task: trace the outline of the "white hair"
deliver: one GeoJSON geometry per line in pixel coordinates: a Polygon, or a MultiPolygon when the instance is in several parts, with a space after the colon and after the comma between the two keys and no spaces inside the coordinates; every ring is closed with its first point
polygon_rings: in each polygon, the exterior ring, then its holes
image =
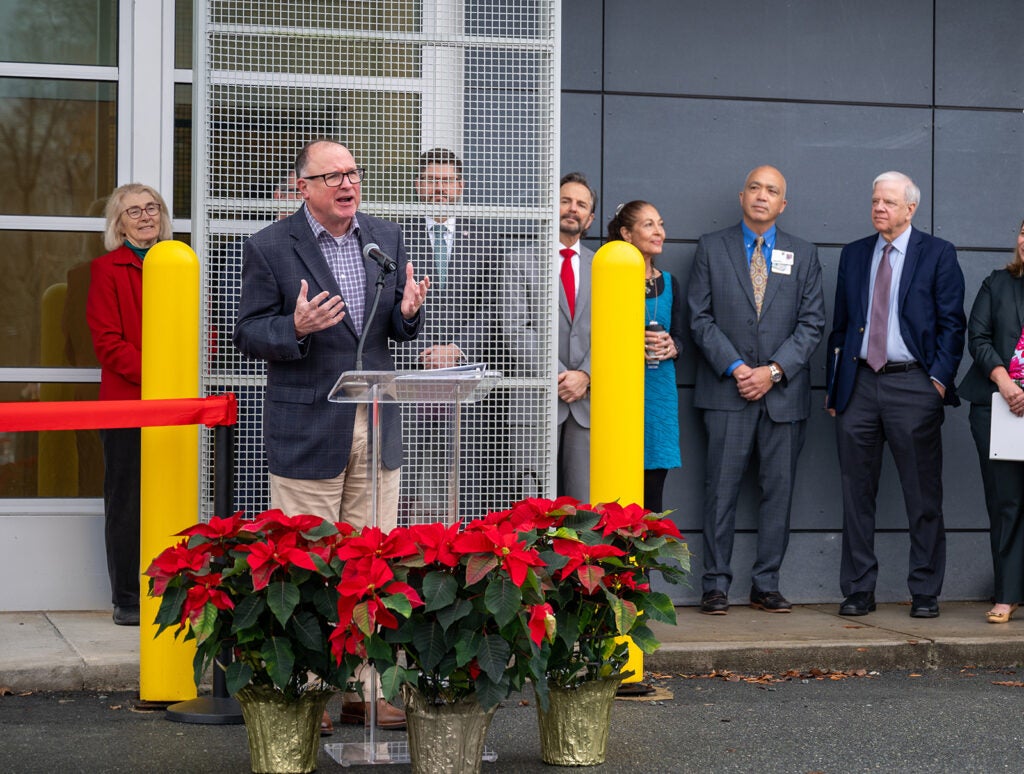
{"type": "Polygon", "coordinates": [[[881,183],[886,182],[901,184],[904,186],[905,203],[915,205],[919,204],[921,196],[920,189],[909,176],[897,171],[887,171],[877,176],[873,182],[872,190],[881,183]]]}

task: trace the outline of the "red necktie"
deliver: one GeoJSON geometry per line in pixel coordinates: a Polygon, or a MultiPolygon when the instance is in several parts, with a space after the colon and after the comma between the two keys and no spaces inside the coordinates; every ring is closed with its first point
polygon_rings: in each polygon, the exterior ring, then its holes
{"type": "Polygon", "coordinates": [[[570,313],[570,318],[574,320],[576,295],[575,288],[575,278],[572,266],[572,259],[576,252],[570,248],[561,248],[560,253],[562,260],[560,274],[570,313]]]}

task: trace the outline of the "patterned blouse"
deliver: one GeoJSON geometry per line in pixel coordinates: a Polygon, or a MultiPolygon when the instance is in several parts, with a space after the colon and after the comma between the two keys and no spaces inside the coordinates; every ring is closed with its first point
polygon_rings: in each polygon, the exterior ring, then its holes
{"type": "Polygon", "coordinates": [[[1020,381],[1024,378],[1024,329],[1022,329],[1021,337],[1018,341],[1013,354],[1010,359],[1008,371],[1009,375],[1012,379],[1020,381]]]}

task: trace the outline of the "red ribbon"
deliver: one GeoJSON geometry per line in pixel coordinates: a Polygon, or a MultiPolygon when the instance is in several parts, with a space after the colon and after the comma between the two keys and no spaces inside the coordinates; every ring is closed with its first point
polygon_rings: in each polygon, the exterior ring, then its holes
{"type": "Polygon", "coordinates": [[[233,392],[204,398],[46,402],[22,402],[0,403],[0,432],[27,431],[77,430],[204,424],[208,427],[237,424],[237,401],[233,392]]]}

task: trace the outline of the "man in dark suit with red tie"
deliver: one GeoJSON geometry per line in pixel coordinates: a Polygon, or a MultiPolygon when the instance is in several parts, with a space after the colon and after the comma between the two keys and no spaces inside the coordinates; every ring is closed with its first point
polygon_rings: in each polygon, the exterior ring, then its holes
{"type": "Polygon", "coordinates": [[[953,244],[914,229],[910,223],[920,200],[920,189],[902,172],[885,172],[874,180],[871,215],[877,234],[849,244],[842,250],[838,274],[833,329],[829,337],[826,409],[836,418],[837,444],[841,472],[844,516],[840,585],[844,598],[838,614],[855,616],[874,611],[878,563],[874,551],[876,501],[883,444],[889,444],[900,477],[909,521],[910,551],[908,586],[912,596],[911,617],[936,618],[945,569],[945,537],[942,509],[942,461],[941,430],[945,405],[959,405],[954,383],[965,341],[964,280],[953,244]]]}

